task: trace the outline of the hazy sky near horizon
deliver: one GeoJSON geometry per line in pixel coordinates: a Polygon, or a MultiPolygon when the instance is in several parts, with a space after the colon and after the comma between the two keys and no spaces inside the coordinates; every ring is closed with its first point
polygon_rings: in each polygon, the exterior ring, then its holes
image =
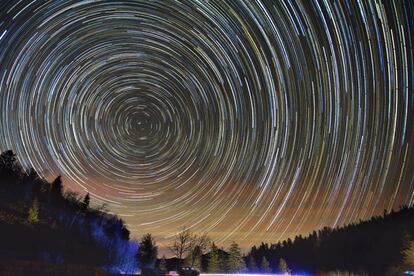
{"type": "Polygon", "coordinates": [[[67,188],[83,193],[90,192],[94,204],[107,204],[107,209],[123,218],[136,239],[146,232],[152,233],[163,247],[183,225],[198,233],[207,232],[221,247],[237,240],[245,249],[262,241],[275,242],[326,226],[334,227],[366,218],[414,201],[414,102],[413,53],[414,1],[391,1],[243,0],[225,1],[169,0],[89,1],[1,0],[0,5],[0,150],[13,149],[25,167],[34,167],[41,175],[51,178],[62,174],[67,188]]]}

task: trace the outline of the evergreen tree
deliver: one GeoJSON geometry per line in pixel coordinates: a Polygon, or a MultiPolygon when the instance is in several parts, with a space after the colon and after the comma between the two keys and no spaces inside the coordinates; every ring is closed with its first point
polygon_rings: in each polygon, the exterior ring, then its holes
{"type": "Polygon", "coordinates": [[[268,273],[270,273],[272,271],[270,267],[270,265],[268,261],[265,256],[262,257],[261,266],[261,272],[268,273]]]}
{"type": "Polygon", "coordinates": [[[414,240],[411,240],[403,251],[404,263],[407,267],[414,267],[414,240]]]}
{"type": "Polygon", "coordinates": [[[257,270],[256,262],[255,261],[252,255],[250,255],[248,264],[248,268],[249,272],[256,272],[257,270]]]}
{"type": "Polygon", "coordinates": [[[289,273],[289,269],[286,261],[282,258],[281,259],[280,257],[279,262],[278,268],[280,273],[289,273]]]}
{"type": "Polygon", "coordinates": [[[217,246],[213,243],[212,243],[208,264],[208,265],[207,269],[208,273],[217,273],[219,269],[219,259],[218,250],[217,246]]]}
{"type": "Polygon", "coordinates": [[[39,222],[38,216],[39,212],[38,200],[37,202],[36,198],[33,202],[31,207],[28,212],[28,219],[27,219],[29,224],[35,224],[39,222]]]}
{"type": "Polygon", "coordinates": [[[90,202],[90,197],[89,193],[87,193],[82,203],[82,210],[84,210],[84,211],[88,209],[90,202]]]}
{"type": "Polygon", "coordinates": [[[223,252],[225,252],[224,249],[225,248],[221,248],[219,252],[218,250],[219,260],[219,267],[218,272],[222,272],[225,273],[229,272],[228,266],[227,261],[228,263],[228,254],[224,254],[223,252]]]}
{"type": "Polygon", "coordinates": [[[156,245],[155,241],[152,236],[148,233],[143,236],[140,243],[139,250],[138,258],[142,268],[154,268],[158,252],[158,249],[156,245]]]}
{"type": "Polygon", "coordinates": [[[237,243],[233,242],[230,247],[229,252],[229,254],[227,262],[227,267],[229,272],[233,273],[237,273],[245,269],[245,265],[244,261],[242,257],[241,250],[237,243]]]}
{"type": "Polygon", "coordinates": [[[166,272],[167,270],[167,264],[165,255],[164,254],[159,263],[159,270],[163,272],[166,272]]]}
{"type": "Polygon", "coordinates": [[[195,246],[191,251],[186,260],[188,260],[187,265],[191,267],[198,268],[200,269],[201,267],[201,262],[202,252],[199,246],[195,246]]]}
{"type": "Polygon", "coordinates": [[[17,164],[17,160],[16,156],[13,151],[9,150],[2,153],[1,152],[0,159],[0,171],[3,170],[11,171],[14,172],[18,169],[20,169],[16,166],[17,164]]]}
{"type": "Polygon", "coordinates": [[[59,196],[61,196],[62,195],[63,187],[61,176],[59,175],[52,183],[51,187],[51,191],[55,194],[59,196]]]}
{"type": "Polygon", "coordinates": [[[0,175],[2,178],[2,180],[8,179],[16,177],[20,177],[22,173],[22,168],[20,164],[17,160],[17,158],[13,151],[9,150],[0,154],[0,175]]]}

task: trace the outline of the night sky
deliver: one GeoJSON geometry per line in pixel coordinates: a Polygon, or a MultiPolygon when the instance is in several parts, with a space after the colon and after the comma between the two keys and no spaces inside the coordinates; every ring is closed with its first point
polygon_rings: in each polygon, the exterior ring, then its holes
{"type": "Polygon", "coordinates": [[[414,201],[414,73],[413,69],[414,1],[252,0],[215,1],[179,0],[88,1],[0,0],[0,150],[13,149],[26,168],[31,167],[50,180],[60,174],[64,177],[65,187],[83,194],[89,192],[95,205],[107,204],[106,208],[124,218],[135,239],[150,231],[164,247],[177,231],[186,225],[197,233],[206,232],[222,247],[236,240],[244,249],[262,241],[273,242],[327,226],[334,227],[369,217],[414,201]]]}

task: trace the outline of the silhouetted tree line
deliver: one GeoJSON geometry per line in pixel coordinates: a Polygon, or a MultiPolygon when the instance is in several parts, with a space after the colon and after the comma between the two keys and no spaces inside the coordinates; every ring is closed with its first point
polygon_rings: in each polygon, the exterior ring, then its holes
{"type": "Polygon", "coordinates": [[[236,273],[246,271],[246,267],[243,258],[240,247],[237,243],[232,242],[227,252],[219,248],[212,242],[206,233],[199,235],[191,232],[189,228],[185,227],[176,234],[173,242],[169,247],[170,252],[175,256],[167,260],[165,256],[158,260],[157,258],[158,248],[151,234],[145,234],[140,241],[140,251],[137,257],[142,268],[141,275],[163,275],[168,271],[175,271],[182,272],[187,275],[182,269],[183,267],[188,268],[193,268],[195,270],[213,273],[236,273]]]}
{"type": "Polygon", "coordinates": [[[346,271],[356,273],[360,275],[395,275],[401,271],[414,268],[414,245],[413,241],[414,233],[414,207],[401,206],[398,212],[392,211],[388,213],[384,211],[384,216],[375,216],[368,220],[333,229],[326,227],[318,231],[314,231],[306,237],[296,236],[293,240],[289,239],[273,244],[262,243],[259,247],[253,246],[245,259],[250,271],[264,272],[263,259],[269,262],[270,267],[273,272],[280,272],[280,265],[281,257],[286,264],[286,270],[298,273],[313,273],[333,271],[346,271]]]}
{"type": "Polygon", "coordinates": [[[137,270],[136,256],[138,251],[138,243],[129,241],[129,232],[121,219],[105,212],[103,208],[91,208],[89,193],[84,198],[73,192],[64,190],[62,180],[60,176],[51,183],[40,177],[34,169],[24,170],[17,160],[15,154],[11,151],[5,151],[0,156],[0,259],[27,260],[36,260],[44,262],[59,264],[76,264],[100,267],[109,272],[126,272],[131,273],[137,270]]]}
{"type": "Polygon", "coordinates": [[[190,261],[193,257],[187,258],[187,257],[180,261],[180,259],[176,257],[168,258],[164,256],[156,261],[156,268],[162,272],[172,271],[176,271],[178,266],[178,272],[181,267],[192,267],[197,269],[201,272],[212,273],[232,273],[247,272],[246,267],[243,261],[243,256],[240,251],[240,249],[237,250],[236,246],[239,246],[235,243],[233,244],[234,250],[230,251],[230,248],[226,250],[219,248],[212,242],[209,249],[209,252],[201,255],[199,260],[197,260],[193,266],[191,265],[190,261]]]}
{"type": "Polygon", "coordinates": [[[34,260],[58,264],[76,264],[100,267],[109,272],[131,273],[136,271],[139,263],[146,275],[178,269],[183,266],[195,267],[203,271],[215,273],[240,272],[315,273],[339,270],[372,275],[395,275],[400,271],[414,268],[414,207],[402,206],[399,211],[384,212],[384,216],[376,216],[368,220],[333,229],[326,227],[305,237],[300,236],[273,244],[262,243],[259,247],[253,246],[248,254],[243,259],[239,246],[233,242],[227,252],[213,244],[206,234],[196,235],[185,228],[175,236],[175,240],[170,249],[176,258],[156,260],[158,249],[151,234],[144,235],[138,248],[138,243],[129,241],[129,232],[121,219],[104,211],[104,208],[91,208],[89,193],[82,197],[74,192],[65,191],[60,175],[51,183],[40,177],[34,169],[24,170],[11,150],[0,154],[0,260],[34,260]]]}
{"type": "Polygon", "coordinates": [[[186,228],[176,234],[174,241],[169,248],[175,257],[168,259],[164,256],[157,261],[157,244],[150,234],[144,235],[141,241],[140,262],[143,268],[148,268],[146,275],[162,275],[167,271],[178,270],[182,267],[192,267],[208,273],[235,273],[239,272],[260,273],[271,273],[315,275],[396,275],[405,270],[414,270],[414,207],[402,206],[398,212],[392,211],[388,214],[385,210],[383,216],[375,216],[368,220],[333,229],[326,227],[318,231],[314,231],[306,237],[299,236],[274,244],[262,243],[259,247],[253,246],[248,254],[243,257],[237,243],[233,242],[227,251],[220,249],[208,238],[207,234],[197,235],[186,228]]]}

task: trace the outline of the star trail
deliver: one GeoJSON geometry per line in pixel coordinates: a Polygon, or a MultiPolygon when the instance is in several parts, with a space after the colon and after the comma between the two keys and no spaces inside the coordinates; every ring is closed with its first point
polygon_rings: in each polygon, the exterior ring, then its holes
{"type": "Polygon", "coordinates": [[[90,192],[94,204],[106,204],[108,209],[124,218],[134,237],[150,232],[165,245],[184,224],[196,232],[208,232],[217,243],[225,245],[233,240],[246,247],[262,241],[274,242],[326,226],[336,227],[414,202],[414,93],[413,63],[414,5],[413,1],[249,0],[219,1],[175,0],[86,1],[2,0],[0,4],[0,150],[13,149],[26,168],[33,167],[43,176],[51,179],[61,173],[67,187],[82,193],[90,192]]]}

